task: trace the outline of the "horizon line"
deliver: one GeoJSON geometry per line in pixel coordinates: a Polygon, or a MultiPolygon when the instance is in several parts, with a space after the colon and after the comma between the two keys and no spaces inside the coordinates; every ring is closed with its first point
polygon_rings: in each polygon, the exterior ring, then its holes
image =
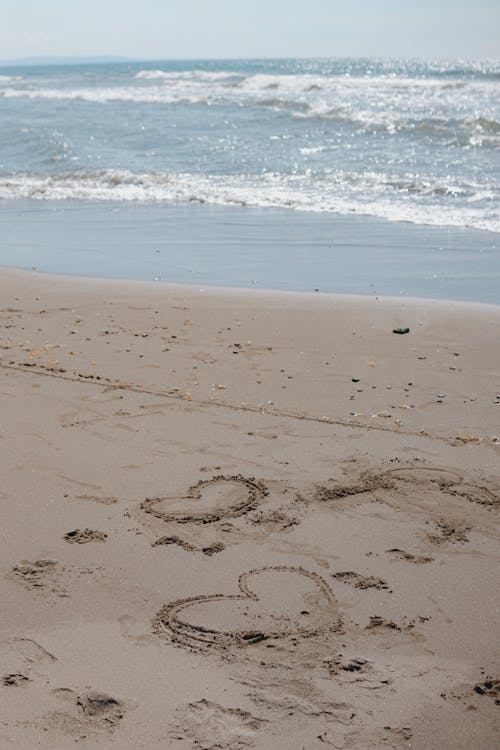
{"type": "Polygon", "coordinates": [[[412,55],[404,56],[390,55],[386,56],[374,55],[328,55],[312,56],[302,55],[292,56],[274,55],[237,57],[233,56],[218,56],[184,57],[180,56],[164,57],[140,57],[121,55],[44,55],[10,58],[0,60],[0,67],[13,67],[17,65],[29,66],[44,65],[48,66],[88,64],[104,64],[108,62],[133,63],[148,62],[190,62],[245,61],[290,60],[350,60],[436,62],[440,61],[453,62],[465,62],[483,61],[500,62],[500,58],[488,56],[483,57],[473,56],[444,56],[440,57],[412,55]]]}

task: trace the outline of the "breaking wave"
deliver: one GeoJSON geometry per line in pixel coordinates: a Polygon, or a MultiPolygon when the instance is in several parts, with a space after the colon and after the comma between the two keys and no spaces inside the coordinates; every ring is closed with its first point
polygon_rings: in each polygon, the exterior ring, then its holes
{"type": "Polygon", "coordinates": [[[470,227],[500,233],[500,210],[487,212],[479,205],[482,200],[494,198],[491,188],[473,184],[466,186],[430,179],[424,180],[409,176],[406,180],[386,174],[332,172],[315,181],[307,174],[288,176],[274,174],[226,176],[202,176],[190,174],[137,174],[124,170],[104,170],[95,172],[80,171],[50,176],[21,174],[0,177],[0,199],[20,199],[194,203],[280,208],[351,215],[367,215],[395,221],[441,226],[470,227]],[[460,205],[437,203],[431,199],[435,196],[461,199],[460,205]]]}
{"type": "Polygon", "coordinates": [[[317,120],[357,124],[364,128],[385,128],[390,134],[406,129],[417,132],[440,133],[460,126],[476,138],[472,145],[496,145],[500,127],[499,119],[500,80],[470,80],[386,75],[370,76],[338,75],[330,76],[313,73],[288,74],[264,73],[244,74],[240,71],[167,71],[155,69],[139,71],[121,85],[72,87],[29,84],[24,79],[21,83],[0,76],[0,96],[7,99],[24,98],[35,100],[80,101],[99,104],[120,103],[155,105],[182,105],[252,107],[266,108],[296,119],[317,120]]]}
{"type": "Polygon", "coordinates": [[[52,200],[205,202],[211,204],[261,206],[346,214],[366,214],[392,220],[500,231],[497,157],[500,153],[500,61],[461,61],[425,63],[382,60],[283,60],[279,61],[228,61],[166,62],[5,69],[0,77],[0,105],[5,113],[0,131],[0,198],[27,198],[52,200]]]}

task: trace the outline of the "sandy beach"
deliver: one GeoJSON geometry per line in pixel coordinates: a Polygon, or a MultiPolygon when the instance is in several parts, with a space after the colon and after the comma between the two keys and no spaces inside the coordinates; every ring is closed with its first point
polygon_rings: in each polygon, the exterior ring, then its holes
{"type": "Polygon", "coordinates": [[[500,377],[500,306],[467,303],[235,290],[63,277],[2,268],[0,275],[0,412],[1,512],[0,747],[21,750],[201,748],[205,750],[366,748],[491,750],[499,746],[499,633],[500,377]]]}

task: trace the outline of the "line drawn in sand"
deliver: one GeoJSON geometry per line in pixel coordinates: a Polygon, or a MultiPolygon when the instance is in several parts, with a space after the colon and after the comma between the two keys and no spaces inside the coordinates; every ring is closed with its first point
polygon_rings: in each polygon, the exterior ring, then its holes
{"type": "Polygon", "coordinates": [[[159,612],[153,622],[155,633],[165,635],[182,646],[196,650],[208,650],[213,648],[225,651],[233,647],[243,647],[279,639],[307,638],[326,631],[340,630],[341,624],[337,602],[332,591],[323,578],[312,572],[297,567],[273,566],[249,571],[240,575],[238,582],[240,593],[231,595],[221,594],[197,596],[168,603],[159,612]]]}
{"type": "MultiPolygon", "coordinates": [[[[104,497],[93,495],[83,494],[81,495],[76,495],[75,497],[77,500],[94,502],[107,505],[114,504],[118,502],[118,498],[111,496],[102,496],[104,497]]],[[[64,497],[69,497],[69,494],[65,494],[64,497]]]]}
{"type": "Polygon", "coordinates": [[[240,475],[231,476],[219,475],[207,480],[202,480],[190,487],[186,496],[148,498],[141,503],[142,510],[166,522],[207,524],[215,522],[225,518],[237,517],[245,514],[256,508],[268,494],[267,488],[263,484],[252,478],[246,478],[240,475]]]}
{"type": "Polygon", "coordinates": [[[226,546],[221,542],[215,542],[200,547],[192,544],[187,541],[182,539],[176,535],[168,535],[158,539],[152,543],[152,547],[161,546],[175,545],[189,552],[201,552],[208,556],[215,554],[224,550],[226,546]]]}
{"type": "Polygon", "coordinates": [[[446,490],[450,495],[462,497],[470,501],[484,506],[489,509],[498,508],[500,505],[500,495],[496,494],[491,490],[485,486],[475,485],[467,483],[460,483],[462,484],[454,485],[446,490]]]}

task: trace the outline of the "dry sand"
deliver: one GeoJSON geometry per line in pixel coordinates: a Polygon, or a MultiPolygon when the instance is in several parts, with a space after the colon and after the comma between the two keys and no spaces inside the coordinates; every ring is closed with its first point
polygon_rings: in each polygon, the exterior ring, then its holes
{"type": "Polygon", "coordinates": [[[0,747],[20,749],[115,748],[296,749],[345,748],[492,749],[498,746],[499,700],[498,512],[500,501],[500,308],[452,303],[249,292],[63,278],[2,269],[0,278],[1,486],[0,747]],[[409,326],[410,333],[398,336],[392,329],[409,326]]]}

